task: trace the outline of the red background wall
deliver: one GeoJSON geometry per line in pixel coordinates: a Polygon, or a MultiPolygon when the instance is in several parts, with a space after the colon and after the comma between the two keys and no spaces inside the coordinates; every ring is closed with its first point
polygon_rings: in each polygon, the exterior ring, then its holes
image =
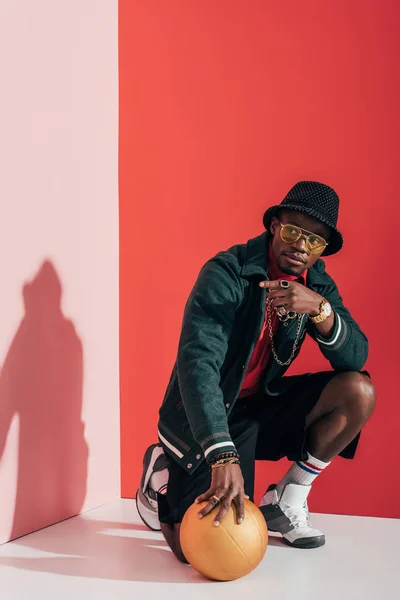
{"type": "MultiPolygon", "coordinates": [[[[400,413],[396,383],[399,329],[394,279],[398,280],[398,158],[399,110],[399,10],[397,1],[338,0],[334,2],[306,1],[229,0],[190,2],[183,0],[120,0],[120,156],[122,496],[134,497],[140,476],[142,455],[147,444],[156,440],[157,414],[174,361],[184,303],[202,263],[218,251],[262,232],[261,218],[266,206],[280,201],[293,183],[304,178],[321,180],[337,188],[342,200],[340,223],[346,239],[342,254],[328,259],[328,271],[336,278],[345,301],[370,338],[371,349],[368,367],[378,388],[378,408],[364,433],[360,450],[353,464],[339,458],[321,477],[310,498],[313,511],[400,517],[400,498],[397,451],[400,413]]],[[[294,366],[297,372],[327,368],[317,349],[310,342],[294,366]]],[[[258,465],[257,496],[287,468],[283,463],[258,465]]]]}

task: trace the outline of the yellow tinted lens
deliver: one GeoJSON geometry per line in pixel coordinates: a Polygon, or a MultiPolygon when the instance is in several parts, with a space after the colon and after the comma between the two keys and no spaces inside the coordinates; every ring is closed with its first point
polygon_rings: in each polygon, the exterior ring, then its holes
{"type": "Polygon", "coordinates": [[[286,224],[282,226],[281,231],[281,237],[284,242],[288,243],[292,243],[300,239],[302,233],[301,229],[295,226],[288,224],[286,224]]]}
{"type": "Polygon", "coordinates": [[[311,253],[316,254],[322,253],[326,246],[326,242],[322,237],[315,235],[310,235],[307,240],[307,244],[309,249],[311,253]]]}

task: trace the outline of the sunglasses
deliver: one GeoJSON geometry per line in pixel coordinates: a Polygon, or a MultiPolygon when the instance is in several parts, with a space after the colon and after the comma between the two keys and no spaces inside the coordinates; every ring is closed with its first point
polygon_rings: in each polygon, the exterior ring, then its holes
{"type": "Polygon", "coordinates": [[[312,254],[321,254],[325,249],[328,243],[323,237],[291,224],[281,224],[280,237],[285,243],[290,244],[297,242],[300,238],[304,237],[307,250],[312,254]]]}

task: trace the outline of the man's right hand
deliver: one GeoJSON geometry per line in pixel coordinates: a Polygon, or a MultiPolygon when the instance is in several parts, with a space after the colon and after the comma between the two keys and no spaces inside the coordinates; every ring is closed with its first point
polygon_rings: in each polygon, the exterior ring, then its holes
{"type": "Polygon", "coordinates": [[[244,493],[244,482],[240,466],[237,464],[233,464],[212,469],[212,476],[211,485],[208,491],[197,498],[195,502],[198,503],[208,500],[208,504],[198,513],[198,517],[201,518],[210,513],[215,506],[220,503],[220,509],[214,521],[213,525],[218,526],[227,513],[232,501],[235,506],[238,524],[242,523],[244,518],[244,497],[248,498],[244,493]]]}

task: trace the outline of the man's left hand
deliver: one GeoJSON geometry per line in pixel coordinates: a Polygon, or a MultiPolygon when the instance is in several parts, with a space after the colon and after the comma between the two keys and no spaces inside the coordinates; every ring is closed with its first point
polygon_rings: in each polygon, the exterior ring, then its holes
{"type": "Polygon", "coordinates": [[[290,287],[284,288],[280,286],[280,281],[264,281],[260,282],[259,286],[267,289],[267,295],[273,307],[276,308],[283,306],[287,311],[291,311],[312,316],[317,316],[320,312],[320,307],[321,303],[324,299],[322,296],[311,290],[302,284],[292,281],[288,282],[290,287]]]}

